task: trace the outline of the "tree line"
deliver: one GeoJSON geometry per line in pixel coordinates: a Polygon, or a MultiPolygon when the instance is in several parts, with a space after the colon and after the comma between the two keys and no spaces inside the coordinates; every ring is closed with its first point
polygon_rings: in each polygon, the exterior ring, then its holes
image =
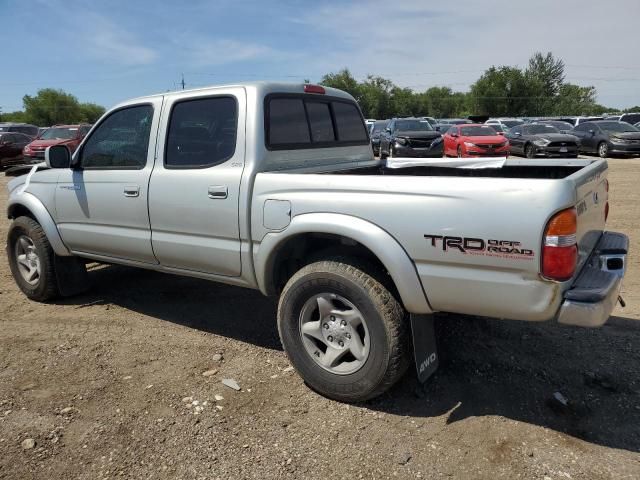
{"type": "Polygon", "coordinates": [[[23,99],[23,110],[1,114],[0,121],[9,122],[29,123],[39,126],[48,126],[59,124],[93,123],[105,112],[105,108],[94,103],[82,103],[73,95],[60,90],[46,88],[38,91],[35,96],[25,95],[23,99]]]}
{"type": "MultiPolygon", "coordinates": [[[[438,118],[465,117],[472,115],[505,116],[527,116],[596,115],[615,110],[597,103],[596,89],[592,86],[579,86],[565,81],[565,63],[550,53],[543,54],[538,52],[529,59],[528,66],[523,69],[511,66],[491,66],[472,84],[468,92],[457,92],[446,86],[434,86],[422,92],[397,86],[390,80],[377,76],[370,75],[363,81],[356,80],[348,69],[324,75],[321,79],[320,84],[341,89],[351,94],[358,102],[366,118],[390,118],[396,116],[430,116],[438,118]]],[[[86,122],[93,123],[105,112],[104,107],[93,103],[82,103],[74,96],[61,90],[46,88],[38,91],[35,96],[24,95],[23,100],[23,110],[0,115],[0,121],[26,122],[41,126],[86,122]]],[[[624,111],[640,111],[639,105],[624,111]]]]}
{"type": "MultiPolygon", "coordinates": [[[[399,87],[389,80],[378,76],[369,75],[364,81],[358,82],[348,69],[324,75],[319,83],[347,91],[358,101],[365,117],[382,119],[397,116],[430,116],[438,118],[463,117],[473,115],[533,117],[537,116],[596,115],[617,110],[598,104],[595,87],[574,85],[565,81],[565,63],[550,53],[543,54],[538,52],[531,57],[525,69],[510,66],[490,67],[472,84],[468,92],[455,92],[451,88],[435,86],[423,92],[416,92],[411,89],[399,87]]],[[[624,111],[640,111],[637,106],[624,111]]]]}

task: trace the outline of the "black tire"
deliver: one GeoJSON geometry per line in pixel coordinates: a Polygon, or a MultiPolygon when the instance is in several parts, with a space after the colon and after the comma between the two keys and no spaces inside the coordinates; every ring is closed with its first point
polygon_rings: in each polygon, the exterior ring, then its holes
{"type": "Polygon", "coordinates": [[[335,400],[346,402],[357,402],[369,400],[381,394],[393,385],[405,372],[411,360],[409,326],[403,306],[377,278],[383,278],[376,272],[367,273],[368,267],[364,267],[352,258],[334,257],[306,265],[288,281],[280,297],[278,309],[278,329],[283,346],[293,366],[311,388],[322,395],[335,400]],[[312,357],[305,347],[300,332],[300,314],[305,303],[314,296],[326,292],[334,293],[347,299],[357,307],[366,319],[370,344],[368,356],[361,367],[355,372],[347,374],[335,374],[321,367],[312,357]]]}
{"type": "Polygon", "coordinates": [[[528,144],[527,144],[524,149],[525,157],[529,159],[533,159],[536,158],[534,145],[528,144]]]}
{"type": "Polygon", "coordinates": [[[41,303],[59,296],[59,291],[55,273],[54,258],[55,254],[40,224],[30,217],[23,216],[15,219],[10,226],[7,242],[7,251],[10,268],[15,281],[24,294],[31,299],[41,303]],[[17,243],[20,236],[25,236],[32,240],[39,261],[40,273],[37,283],[31,284],[25,280],[20,272],[16,255],[17,243]]]}
{"type": "Polygon", "coordinates": [[[387,158],[387,153],[386,155],[383,151],[382,144],[380,145],[380,149],[379,156],[380,160],[383,160],[387,158]]]}
{"type": "Polygon", "coordinates": [[[607,158],[609,155],[609,148],[608,143],[603,141],[599,143],[597,149],[597,153],[600,158],[607,158]]]}

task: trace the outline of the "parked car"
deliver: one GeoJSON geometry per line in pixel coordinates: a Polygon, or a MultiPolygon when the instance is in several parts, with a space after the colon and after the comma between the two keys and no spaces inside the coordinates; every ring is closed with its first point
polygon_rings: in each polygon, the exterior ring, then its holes
{"type": "Polygon", "coordinates": [[[634,126],[625,122],[601,120],[599,121],[586,122],[579,125],[572,130],[572,134],[576,136],[580,139],[580,152],[591,154],[596,154],[602,158],[606,158],[611,155],[640,155],[640,130],[634,126]]]}
{"type": "Polygon", "coordinates": [[[464,124],[470,124],[474,123],[472,121],[468,119],[454,118],[441,118],[443,119],[438,119],[438,123],[441,124],[457,125],[464,124]]]}
{"type": "Polygon", "coordinates": [[[435,118],[427,116],[421,116],[423,117],[418,117],[420,118],[427,121],[431,124],[432,127],[437,123],[435,119],[435,118]]]}
{"type": "Polygon", "coordinates": [[[640,112],[631,112],[629,113],[621,114],[619,115],[607,116],[603,119],[608,120],[624,122],[632,124],[640,123],[640,112]]]}
{"type": "Polygon", "coordinates": [[[92,126],[84,123],[77,125],[56,125],[51,127],[44,131],[41,135],[26,146],[23,151],[25,161],[42,161],[44,158],[44,153],[46,148],[53,145],[57,145],[61,144],[66,146],[73,153],[92,126]]]}
{"type": "Polygon", "coordinates": [[[36,138],[38,134],[38,127],[30,124],[22,123],[4,122],[0,124],[0,132],[15,132],[24,134],[32,138],[36,138]]]}
{"type": "Polygon", "coordinates": [[[38,129],[38,133],[36,138],[38,138],[49,128],[51,127],[39,127],[38,129]]]}
{"type": "Polygon", "coordinates": [[[503,135],[499,135],[490,125],[478,124],[472,124],[468,125],[458,125],[451,128],[447,131],[443,138],[444,148],[444,155],[448,157],[457,157],[461,158],[478,157],[498,157],[502,156],[507,157],[509,154],[509,141],[503,135]]]}
{"type": "MultiPolygon", "coordinates": [[[[382,394],[403,375],[413,359],[421,382],[438,367],[431,313],[438,311],[536,322],[551,320],[566,324],[596,327],[606,322],[616,304],[626,266],[628,242],[626,235],[606,231],[607,195],[607,163],[599,159],[554,163],[540,170],[507,160],[504,168],[470,169],[434,167],[389,168],[373,156],[362,115],[353,97],[336,89],[312,85],[264,82],[151,95],[121,103],[105,114],[72,156],[63,144],[50,147],[45,156],[47,169],[12,179],[8,184],[7,216],[11,219],[6,244],[9,267],[18,286],[27,297],[37,302],[77,294],[88,288],[87,261],[121,264],[248,287],[279,298],[276,326],[292,366],[316,392],[344,402],[363,401],[382,394]]],[[[245,322],[271,321],[253,316],[245,322]]]]}
{"type": "Polygon", "coordinates": [[[518,125],[522,125],[525,123],[522,119],[514,118],[491,118],[484,122],[485,125],[491,125],[489,126],[498,125],[502,125],[508,129],[518,125]]]}
{"type": "Polygon", "coordinates": [[[561,133],[570,134],[571,130],[573,129],[573,125],[565,121],[557,120],[541,120],[535,123],[537,123],[545,125],[549,125],[557,129],[561,133]]]}
{"type": "Polygon", "coordinates": [[[586,122],[596,121],[599,120],[603,120],[603,116],[570,116],[566,117],[560,117],[556,119],[562,121],[569,123],[574,127],[586,122]]]}
{"type": "Polygon", "coordinates": [[[435,131],[439,132],[442,136],[445,134],[447,130],[453,126],[452,124],[444,123],[437,123],[433,125],[432,125],[435,131]]]}
{"type": "Polygon", "coordinates": [[[540,156],[547,157],[577,158],[578,154],[578,140],[575,136],[561,133],[560,131],[551,125],[539,123],[532,123],[514,127],[510,129],[506,136],[510,143],[510,149],[511,153],[525,156],[528,158],[535,158],[540,156]]]}
{"type": "Polygon", "coordinates": [[[442,157],[443,153],[441,138],[440,133],[434,130],[428,121],[418,118],[393,118],[380,137],[380,158],[397,157],[442,157]]]}
{"type": "Polygon", "coordinates": [[[379,156],[380,152],[380,137],[386,128],[389,123],[389,120],[377,120],[372,124],[370,126],[369,134],[371,141],[374,155],[379,156]]]}
{"type": "Polygon", "coordinates": [[[23,158],[22,151],[25,146],[32,141],[31,137],[19,132],[0,132],[0,167],[4,168],[8,166],[21,163],[23,158]]]}
{"type": "Polygon", "coordinates": [[[509,127],[503,124],[492,124],[489,126],[499,134],[505,134],[508,130],[509,132],[509,127]]]}

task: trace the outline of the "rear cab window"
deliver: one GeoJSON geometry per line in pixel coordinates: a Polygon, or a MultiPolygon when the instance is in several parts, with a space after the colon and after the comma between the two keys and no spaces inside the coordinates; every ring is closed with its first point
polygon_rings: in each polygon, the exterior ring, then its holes
{"type": "Polygon", "coordinates": [[[308,94],[270,94],[265,99],[265,142],[268,150],[281,150],[323,148],[369,144],[369,138],[363,117],[356,103],[346,99],[331,97],[320,97],[308,94]]]}

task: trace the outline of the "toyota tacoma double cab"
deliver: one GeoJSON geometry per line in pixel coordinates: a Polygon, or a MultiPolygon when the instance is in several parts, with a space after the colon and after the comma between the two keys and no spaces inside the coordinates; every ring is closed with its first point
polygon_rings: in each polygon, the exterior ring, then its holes
{"type": "Polygon", "coordinates": [[[127,101],[108,111],[93,127],[72,155],[64,144],[46,148],[45,162],[9,182],[8,218],[12,220],[7,239],[8,260],[17,285],[30,299],[43,302],[84,291],[88,285],[87,262],[121,264],[252,288],[278,298],[277,323],[281,341],[293,366],[311,388],[330,398],[348,402],[371,399],[395,384],[414,359],[421,380],[438,362],[431,329],[433,312],[448,312],[536,322],[554,320],[568,325],[602,326],[617,302],[629,245],[625,235],[605,231],[608,203],[607,163],[603,160],[502,160],[491,168],[460,168],[467,160],[430,160],[400,168],[374,158],[361,110],[351,96],[339,90],[311,84],[250,83],[160,94],[127,101]]]}

